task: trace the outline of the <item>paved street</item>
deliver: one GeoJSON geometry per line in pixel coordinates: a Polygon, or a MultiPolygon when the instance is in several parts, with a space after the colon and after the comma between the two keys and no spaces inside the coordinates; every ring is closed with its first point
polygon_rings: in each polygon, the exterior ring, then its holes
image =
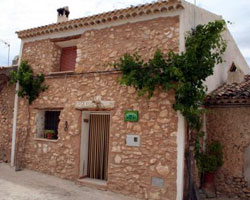
{"type": "MultiPolygon", "coordinates": [[[[52,176],[47,175],[26,169],[15,173],[15,169],[10,167],[8,164],[0,163],[0,200],[135,200],[135,199],[107,191],[103,191],[77,185],[73,182],[62,179],[52,176]]],[[[215,199],[208,199],[211,200],[227,200],[230,198],[222,197],[215,199]]],[[[240,200],[238,199],[229,199],[232,200],[240,200]]]]}
{"type": "Polygon", "coordinates": [[[93,189],[77,185],[75,183],[55,177],[32,171],[28,170],[24,170],[19,172],[15,172],[14,168],[12,168],[8,165],[0,162],[0,200],[132,200],[131,198],[110,192],[98,190],[93,189]]]}

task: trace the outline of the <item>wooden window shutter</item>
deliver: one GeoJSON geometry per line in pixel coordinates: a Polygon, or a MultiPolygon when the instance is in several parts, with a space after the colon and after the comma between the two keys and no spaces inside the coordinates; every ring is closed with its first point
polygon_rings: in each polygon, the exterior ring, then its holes
{"type": "Polygon", "coordinates": [[[76,46],[73,47],[69,47],[63,48],[62,47],[61,54],[60,71],[73,71],[75,70],[76,58],[77,54],[76,56],[76,46]]]}

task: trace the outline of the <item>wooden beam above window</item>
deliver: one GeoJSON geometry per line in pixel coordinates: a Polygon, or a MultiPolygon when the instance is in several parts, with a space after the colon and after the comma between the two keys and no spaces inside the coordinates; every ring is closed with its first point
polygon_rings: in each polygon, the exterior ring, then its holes
{"type": "Polygon", "coordinates": [[[54,42],[57,43],[55,42],[60,42],[72,40],[79,39],[81,37],[80,33],[79,35],[69,36],[68,37],[54,38],[49,41],[54,42]]]}

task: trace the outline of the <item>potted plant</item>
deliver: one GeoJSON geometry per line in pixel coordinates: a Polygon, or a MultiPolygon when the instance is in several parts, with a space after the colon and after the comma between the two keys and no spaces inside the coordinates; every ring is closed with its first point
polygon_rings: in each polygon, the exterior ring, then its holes
{"type": "Polygon", "coordinates": [[[214,187],[214,182],[215,174],[219,167],[221,167],[223,164],[223,157],[222,146],[220,142],[218,141],[214,141],[208,146],[208,150],[204,153],[200,155],[200,167],[199,165],[200,170],[203,175],[203,187],[213,189],[214,187]]]}
{"type": "Polygon", "coordinates": [[[45,130],[45,138],[49,139],[53,139],[55,134],[55,131],[53,130],[45,130]]]}

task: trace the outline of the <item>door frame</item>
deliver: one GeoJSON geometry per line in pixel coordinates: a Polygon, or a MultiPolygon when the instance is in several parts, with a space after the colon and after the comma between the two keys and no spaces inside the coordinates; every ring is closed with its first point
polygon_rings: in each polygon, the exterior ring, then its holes
{"type": "MultiPolygon", "coordinates": [[[[83,178],[87,177],[88,161],[89,140],[89,128],[90,116],[91,114],[100,115],[110,115],[110,112],[108,111],[82,111],[81,129],[81,133],[80,152],[80,168],[79,177],[83,177],[83,178]]],[[[107,169],[108,171],[108,166],[107,169]]],[[[110,124],[109,125],[110,127],[110,124]]]]}

